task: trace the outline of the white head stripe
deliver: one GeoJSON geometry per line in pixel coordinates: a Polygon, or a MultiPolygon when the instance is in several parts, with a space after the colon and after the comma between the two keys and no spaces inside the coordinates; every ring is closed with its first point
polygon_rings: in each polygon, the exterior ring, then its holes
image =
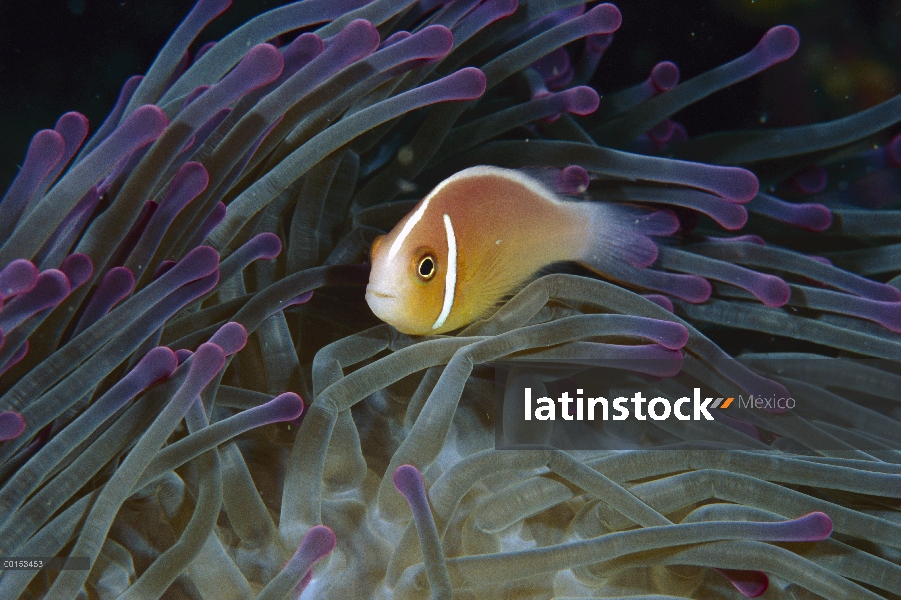
{"type": "Polygon", "coordinates": [[[443,326],[453,306],[457,272],[457,251],[454,230],[449,215],[444,214],[443,218],[446,230],[448,251],[447,254],[447,269],[445,283],[445,294],[442,310],[431,329],[437,329],[443,326]]]}
{"type": "Polygon", "coordinates": [[[388,259],[392,259],[398,252],[405,239],[410,233],[413,228],[421,219],[428,205],[431,198],[431,195],[424,199],[421,206],[414,212],[404,225],[400,233],[393,243],[388,254],[388,259]]]}

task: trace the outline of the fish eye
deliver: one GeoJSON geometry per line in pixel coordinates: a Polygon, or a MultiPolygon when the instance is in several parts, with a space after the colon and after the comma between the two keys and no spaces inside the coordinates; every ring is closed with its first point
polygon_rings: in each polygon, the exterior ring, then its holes
{"type": "Polygon", "coordinates": [[[433,277],[436,271],[436,266],[434,257],[430,255],[426,255],[421,259],[417,268],[417,273],[422,280],[427,281],[433,277]]]}

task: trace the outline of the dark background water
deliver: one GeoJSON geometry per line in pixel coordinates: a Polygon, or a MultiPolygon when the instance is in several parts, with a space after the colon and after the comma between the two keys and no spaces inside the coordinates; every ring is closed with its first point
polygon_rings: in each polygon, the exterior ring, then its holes
{"type": "MultiPolygon", "coordinates": [[[[768,27],[787,22],[801,31],[802,50],[789,62],[710,98],[678,115],[692,135],[726,128],[767,126],[808,123],[840,117],[870,106],[897,93],[901,68],[901,50],[895,45],[901,34],[901,0],[757,0],[698,0],[675,2],[668,0],[624,0],[616,3],[624,15],[623,24],[600,66],[595,84],[603,94],[641,81],[658,60],[672,60],[681,67],[683,81],[748,51],[768,27]]],[[[122,83],[129,76],[145,72],[158,51],[194,2],[186,0],[0,0],[0,171],[0,190],[5,190],[23,160],[30,137],[40,128],[50,128],[61,114],[73,109],[88,115],[93,129],[99,126],[114,103],[122,83]]],[[[203,34],[197,44],[220,38],[252,16],[283,3],[275,0],[235,0],[234,5],[203,34]]]]}

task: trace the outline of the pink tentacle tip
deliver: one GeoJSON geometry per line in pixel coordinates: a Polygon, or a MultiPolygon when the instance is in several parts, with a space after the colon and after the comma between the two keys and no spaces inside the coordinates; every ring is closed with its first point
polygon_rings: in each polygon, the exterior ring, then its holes
{"type": "Polygon", "coordinates": [[[598,108],[600,99],[599,95],[594,89],[587,86],[578,86],[562,92],[565,98],[567,112],[581,116],[590,115],[598,108]]]}
{"type": "Polygon", "coordinates": [[[146,370],[146,378],[150,385],[166,379],[172,375],[176,369],[179,363],[177,354],[167,347],[163,346],[159,346],[150,350],[139,362],[134,370],[146,370]]]}
{"type": "Polygon", "coordinates": [[[677,65],[669,61],[664,61],[655,65],[652,70],[650,75],[649,80],[656,90],[661,93],[671,90],[678,84],[680,77],[680,72],[677,65]]]}
{"type": "Polygon", "coordinates": [[[312,580],[312,573],[311,569],[314,564],[331,553],[336,546],[336,535],[328,526],[318,525],[310,529],[305,535],[291,561],[298,563],[301,568],[306,568],[307,571],[298,586],[301,591],[312,580]]]}
{"type": "Polygon", "coordinates": [[[287,302],[286,301],[285,307],[303,304],[309,301],[314,295],[314,291],[310,289],[310,291],[300,294],[287,302]]]}
{"type": "Polygon", "coordinates": [[[673,313],[674,311],[674,306],[671,300],[666,296],[658,294],[644,294],[643,297],[647,299],[668,311],[668,312],[673,313]]]}
{"type": "Polygon", "coordinates": [[[0,306],[2,306],[2,301],[11,296],[28,292],[36,285],[38,276],[38,270],[33,263],[28,260],[22,259],[18,259],[13,261],[0,271],[0,306]]]}
{"type": "Polygon", "coordinates": [[[826,189],[828,182],[828,174],[823,168],[817,165],[811,165],[795,173],[789,180],[791,185],[797,192],[808,195],[818,194],[822,192],[826,189]]]}
{"type": "Polygon", "coordinates": [[[893,137],[886,147],[888,157],[892,166],[897,167],[901,167],[901,133],[893,137]]]}
{"type": "Polygon", "coordinates": [[[793,27],[786,25],[781,25],[772,28],[766,32],[760,41],[754,49],[757,52],[761,52],[765,61],[770,65],[785,61],[794,55],[798,48],[800,43],[800,37],[798,31],[793,27]]]}
{"type": "Polygon", "coordinates": [[[271,260],[277,257],[280,253],[282,249],[282,243],[278,235],[268,232],[259,234],[252,239],[250,243],[254,244],[260,258],[267,260],[271,260]]]}
{"type": "Polygon", "coordinates": [[[618,8],[612,4],[607,3],[598,5],[589,11],[585,16],[589,19],[594,34],[607,34],[612,33],[618,30],[622,22],[622,16],[618,8]]]}
{"type": "Polygon", "coordinates": [[[225,366],[225,353],[223,349],[216,344],[208,342],[199,346],[194,355],[192,363],[189,372],[189,377],[204,382],[204,386],[225,366]]]}
{"type": "Polygon", "coordinates": [[[73,253],[64,260],[59,270],[63,272],[69,280],[71,285],[71,289],[73,290],[79,287],[89,279],[93,273],[93,265],[91,259],[86,255],[82,253],[73,253]]]}
{"type": "Polygon", "coordinates": [[[419,493],[424,493],[425,487],[423,478],[419,470],[414,465],[405,464],[396,468],[393,475],[393,482],[397,490],[409,501],[413,497],[419,493]]]}
{"type": "Polygon", "coordinates": [[[291,392],[286,392],[274,398],[268,403],[277,409],[278,415],[277,421],[291,422],[299,425],[305,409],[305,405],[301,397],[295,393],[291,392]]]}
{"type": "Polygon", "coordinates": [[[789,301],[791,294],[791,290],[787,283],[779,277],[771,275],[761,275],[759,278],[760,285],[751,291],[759,298],[764,305],[773,308],[784,306],[789,301]]]}
{"type": "Polygon", "coordinates": [[[18,412],[10,411],[4,411],[0,413],[0,442],[14,439],[18,437],[24,432],[25,426],[25,420],[18,412]]]}
{"type": "Polygon", "coordinates": [[[754,598],[758,597],[765,593],[769,585],[769,580],[766,574],[760,571],[741,570],[731,569],[723,569],[715,568],[714,570],[727,579],[744,597],[754,598]]]}
{"type": "Polygon", "coordinates": [[[833,528],[833,523],[830,517],[824,513],[819,511],[815,511],[786,522],[786,524],[791,524],[794,531],[791,539],[787,539],[784,541],[796,541],[805,542],[820,541],[827,538],[831,535],[833,528]]]}
{"type": "Polygon", "coordinates": [[[245,327],[237,322],[229,322],[220,327],[217,331],[210,339],[210,343],[217,345],[223,350],[226,356],[234,354],[241,350],[247,343],[248,335],[245,327]]]}
{"type": "Polygon", "coordinates": [[[564,193],[572,195],[576,195],[584,193],[588,188],[590,184],[590,175],[583,167],[576,165],[571,165],[566,167],[561,171],[559,179],[559,188],[564,193]]]}

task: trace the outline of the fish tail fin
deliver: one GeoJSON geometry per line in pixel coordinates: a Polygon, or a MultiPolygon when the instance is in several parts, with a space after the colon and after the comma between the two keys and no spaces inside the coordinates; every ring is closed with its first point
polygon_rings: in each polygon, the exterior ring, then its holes
{"type": "Polygon", "coordinates": [[[677,231],[680,224],[675,214],[667,210],[649,211],[636,207],[604,202],[584,203],[587,214],[584,246],[577,262],[603,276],[627,284],[660,292],[695,303],[704,302],[711,294],[711,284],[701,276],[670,273],[650,268],[657,259],[659,251],[656,242],[651,238],[669,236],[677,231]]]}

